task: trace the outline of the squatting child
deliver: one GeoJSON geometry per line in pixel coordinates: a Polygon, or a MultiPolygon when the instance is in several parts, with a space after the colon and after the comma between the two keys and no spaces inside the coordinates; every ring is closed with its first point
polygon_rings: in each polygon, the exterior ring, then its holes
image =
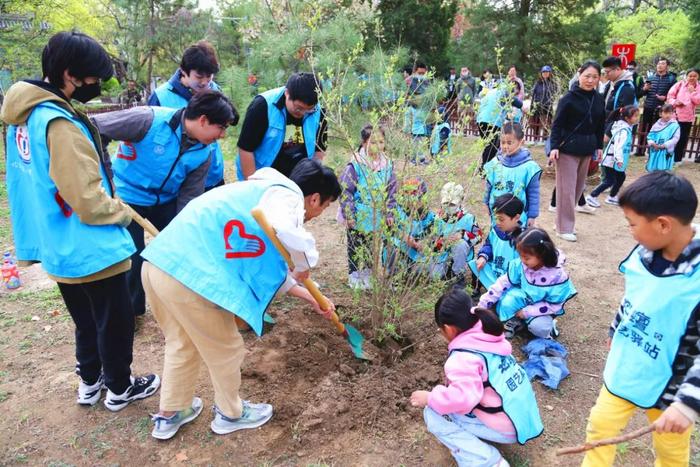
{"type": "MultiPolygon", "coordinates": [[[[634,239],[639,243],[621,264],[620,269],[626,279],[624,296],[610,329],[609,351],[603,376],[604,385],[590,414],[587,429],[587,442],[615,436],[625,427],[638,408],[644,409],[649,422],[654,424],[653,443],[657,466],[688,466],[691,431],[700,411],[700,357],[696,348],[699,336],[698,321],[700,317],[700,227],[691,223],[695,215],[698,202],[696,193],[688,180],[666,171],[653,171],[637,179],[620,195],[620,203],[634,239]]],[[[587,451],[582,466],[613,466],[616,448],[612,445],[587,451]]]]}
{"type": "MultiPolygon", "coordinates": [[[[477,256],[477,260],[472,260],[468,263],[472,272],[486,289],[491,287],[499,277],[505,273],[510,261],[518,257],[514,244],[514,240],[522,231],[521,217],[524,207],[522,201],[512,194],[507,193],[499,196],[495,199],[491,207],[495,220],[484,243],[477,256]]],[[[473,296],[478,296],[478,285],[473,296]]]]}
{"type": "Polygon", "coordinates": [[[647,171],[660,170],[671,170],[674,165],[674,156],[675,148],[680,139],[680,126],[675,117],[675,113],[673,105],[669,104],[664,104],[661,109],[660,114],[660,118],[654,123],[648,135],[647,141],[649,148],[649,156],[646,168],[647,171]]]}
{"type": "Polygon", "coordinates": [[[519,235],[514,243],[519,256],[508,264],[506,273],[501,276],[480,299],[478,306],[496,310],[499,319],[505,323],[506,337],[510,339],[524,324],[534,336],[541,338],[556,338],[559,333],[555,317],[564,314],[563,305],[576,294],[568,274],[564,268],[565,258],[563,252],[557,249],[547,232],[538,228],[529,228],[519,235]]]}
{"type": "Polygon", "coordinates": [[[436,233],[436,216],[428,207],[427,193],[428,187],[425,181],[417,177],[408,179],[403,181],[397,201],[395,230],[391,241],[398,250],[390,255],[390,271],[397,272],[396,268],[399,264],[404,265],[413,272],[428,273],[431,267],[430,263],[437,238],[436,233]]]}
{"type": "Polygon", "coordinates": [[[501,444],[525,443],[541,434],[543,427],[533,389],[524,370],[514,359],[510,343],[504,337],[502,324],[491,310],[473,307],[469,296],[461,289],[454,287],[440,298],[435,307],[435,320],[443,337],[447,340],[449,353],[444,367],[446,384],[436,386],[430,391],[414,391],[409,399],[414,407],[424,407],[424,417],[427,429],[437,437],[440,442],[450,449],[459,466],[489,466],[504,467],[509,465],[497,448],[486,441],[501,444]]]}
{"type": "Polygon", "coordinates": [[[601,162],[601,169],[603,173],[603,180],[586,198],[587,204],[595,208],[602,207],[596,198],[606,189],[610,188],[610,193],[605,202],[612,205],[618,205],[617,195],[625,180],[627,167],[632,149],[633,139],[633,126],[639,122],[639,108],[634,105],[628,105],[616,110],[618,116],[611,129],[612,136],[603,153],[603,158],[601,162]]]}
{"type": "Polygon", "coordinates": [[[347,228],[347,245],[349,274],[348,281],[350,287],[365,289],[370,288],[371,268],[369,262],[374,235],[382,235],[382,226],[391,221],[396,204],[395,196],[397,184],[392,161],[385,156],[385,131],[380,127],[375,128],[368,124],[363,127],[360,134],[361,144],[341,175],[341,184],[343,188],[338,216],[339,221],[344,222],[347,228]]]}
{"type": "Polygon", "coordinates": [[[484,169],[486,184],[484,196],[484,202],[491,215],[492,225],[494,222],[494,212],[490,209],[496,198],[505,193],[511,193],[521,200],[524,205],[524,211],[521,221],[524,226],[533,225],[539,213],[540,179],[542,171],[538,164],[533,160],[528,150],[523,148],[524,134],[521,126],[517,123],[507,122],[503,126],[500,136],[500,148],[496,158],[485,164],[484,169]]]}

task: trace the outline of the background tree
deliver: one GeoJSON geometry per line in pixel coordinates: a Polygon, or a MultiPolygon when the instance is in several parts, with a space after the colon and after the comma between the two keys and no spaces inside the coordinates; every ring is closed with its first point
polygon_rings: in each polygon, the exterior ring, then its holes
{"type": "Polygon", "coordinates": [[[688,40],[684,46],[686,63],[691,66],[700,66],[700,49],[697,45],[700,41],[700,0],[689,0],[687,10],[691,24],[688,36],[688,40]]]}

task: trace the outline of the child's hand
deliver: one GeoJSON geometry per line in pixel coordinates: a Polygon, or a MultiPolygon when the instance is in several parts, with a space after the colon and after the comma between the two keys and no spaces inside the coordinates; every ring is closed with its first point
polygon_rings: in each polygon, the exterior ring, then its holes
{"type": "Polygon", "coordinates": [[[487,261],[488,260],[484,257],[482,256],[477,259],[476,264],[477,270],[480,271],[486,265],[487,261]]]}
{"type": "Polygon", "coordinates": [[[535,226],[535,218],[528,218],[527,223],[527,227],[531,227],[535,226]]]}
{"type": "Polygon", "coordinates": [[[346,219],[346,223],[348,228],[353,230],[356,224],[354,219],[346,219]]]}
{"type": "Polygon", "coordinates": [[[514,315],[518,318],[522,320],[526,319],[527,317],[524,311],[522,310],[520,310],[514,315]]]}
{"type": "Polygon", "coordinates": [[[411,394],[410,399],[411,405],[415,407],[424,408],[428,403],[429,391],[419,390],[419,391],[415,391],[411,394]]]}
{"type": "Polygon", "coordinates": [[[623,166],[624,165],[620,162],[618,162],[617,164],[616,162],[616,167],[621,170],[623,166]]]}
{"type": "Polygon", "coordinates": [[[679,434],[684,432],[693,425],[692,420],[688,419],[680,410],[673,406],[671,406],[664,410],[662,414],[653,424],[657,433],[675,433],[679,434]]]}

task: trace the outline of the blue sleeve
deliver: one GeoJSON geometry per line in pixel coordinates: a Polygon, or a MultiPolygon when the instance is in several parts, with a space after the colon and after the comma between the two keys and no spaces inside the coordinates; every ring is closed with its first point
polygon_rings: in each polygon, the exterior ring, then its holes
{"type": "Polygon", "coordinates": [[[531,180],[527,187],[526,192],[528,207],[527,217],[533,219],[539,217],[540,193],[540,177],[542,172],[541,171],[534,175],[531,180]]]}
{"type": "Polygon", "coordinates": [[[488,237],[487,237],[483,245],[478,254],[478,256],[485,256],[489,262],[493,260],[493,250],[488,237]]]}
{"type": "Polygon", "coordinates": [[[161,106],[161,105],[156,92],[154,90],[149,97],[148,102],[147,104],[150,106],[161,106]]]}
{"type": "Polygon", "coordinates": [[[490,213],[491,210],[491,206],[489,206],[489,201],[492,188],[491,183],[487,180],[484,182],[486,183],[483,201],[487,206],[490,213]]]}

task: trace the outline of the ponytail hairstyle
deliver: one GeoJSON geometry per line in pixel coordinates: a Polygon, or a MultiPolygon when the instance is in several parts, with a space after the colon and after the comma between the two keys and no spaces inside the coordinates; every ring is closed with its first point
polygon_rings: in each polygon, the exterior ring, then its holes
{"type": "Polygon", "coordinates": [[[639,113],[639,108],[635,105],[628,105],[620,108],[615,111],[615,121],[623,119],[626,121],[637,113],[639,113]]]}
{"type": "Polygon", "coordinates": [[[472,301],[468,294],[461,287],[452,287],[440,297],[435,306],[435,323],[442,328],[445,324],[454,326],[462,332],[469,330],[480,321],[484,332],[491,335],[498,336],[502,335],[504,331],[503,325],[493,311],[483,308],[472,308],[472,301]]]}
{"type": "Polygon", "coordinates": [[[553,267],[557,266],[559,257],[558,251],[548,233],[544,230],[539,228],[532,227],[527,229],[518,236],[515,241],[515,245],[518,252],[531,255],[536,257],[547,267],[553,267]]]}
{"type": "MultiPolygon", "coordinates": [[[[369,139],[374,129],[373,124],[367,124],[360,130],[360,143],[358,147],[358,151],[361,149],[362,145],[366,143],[369,139]]],[[[385,131],[381,126],[378,126],[377,129],[386,139],[385,131]]]]}

